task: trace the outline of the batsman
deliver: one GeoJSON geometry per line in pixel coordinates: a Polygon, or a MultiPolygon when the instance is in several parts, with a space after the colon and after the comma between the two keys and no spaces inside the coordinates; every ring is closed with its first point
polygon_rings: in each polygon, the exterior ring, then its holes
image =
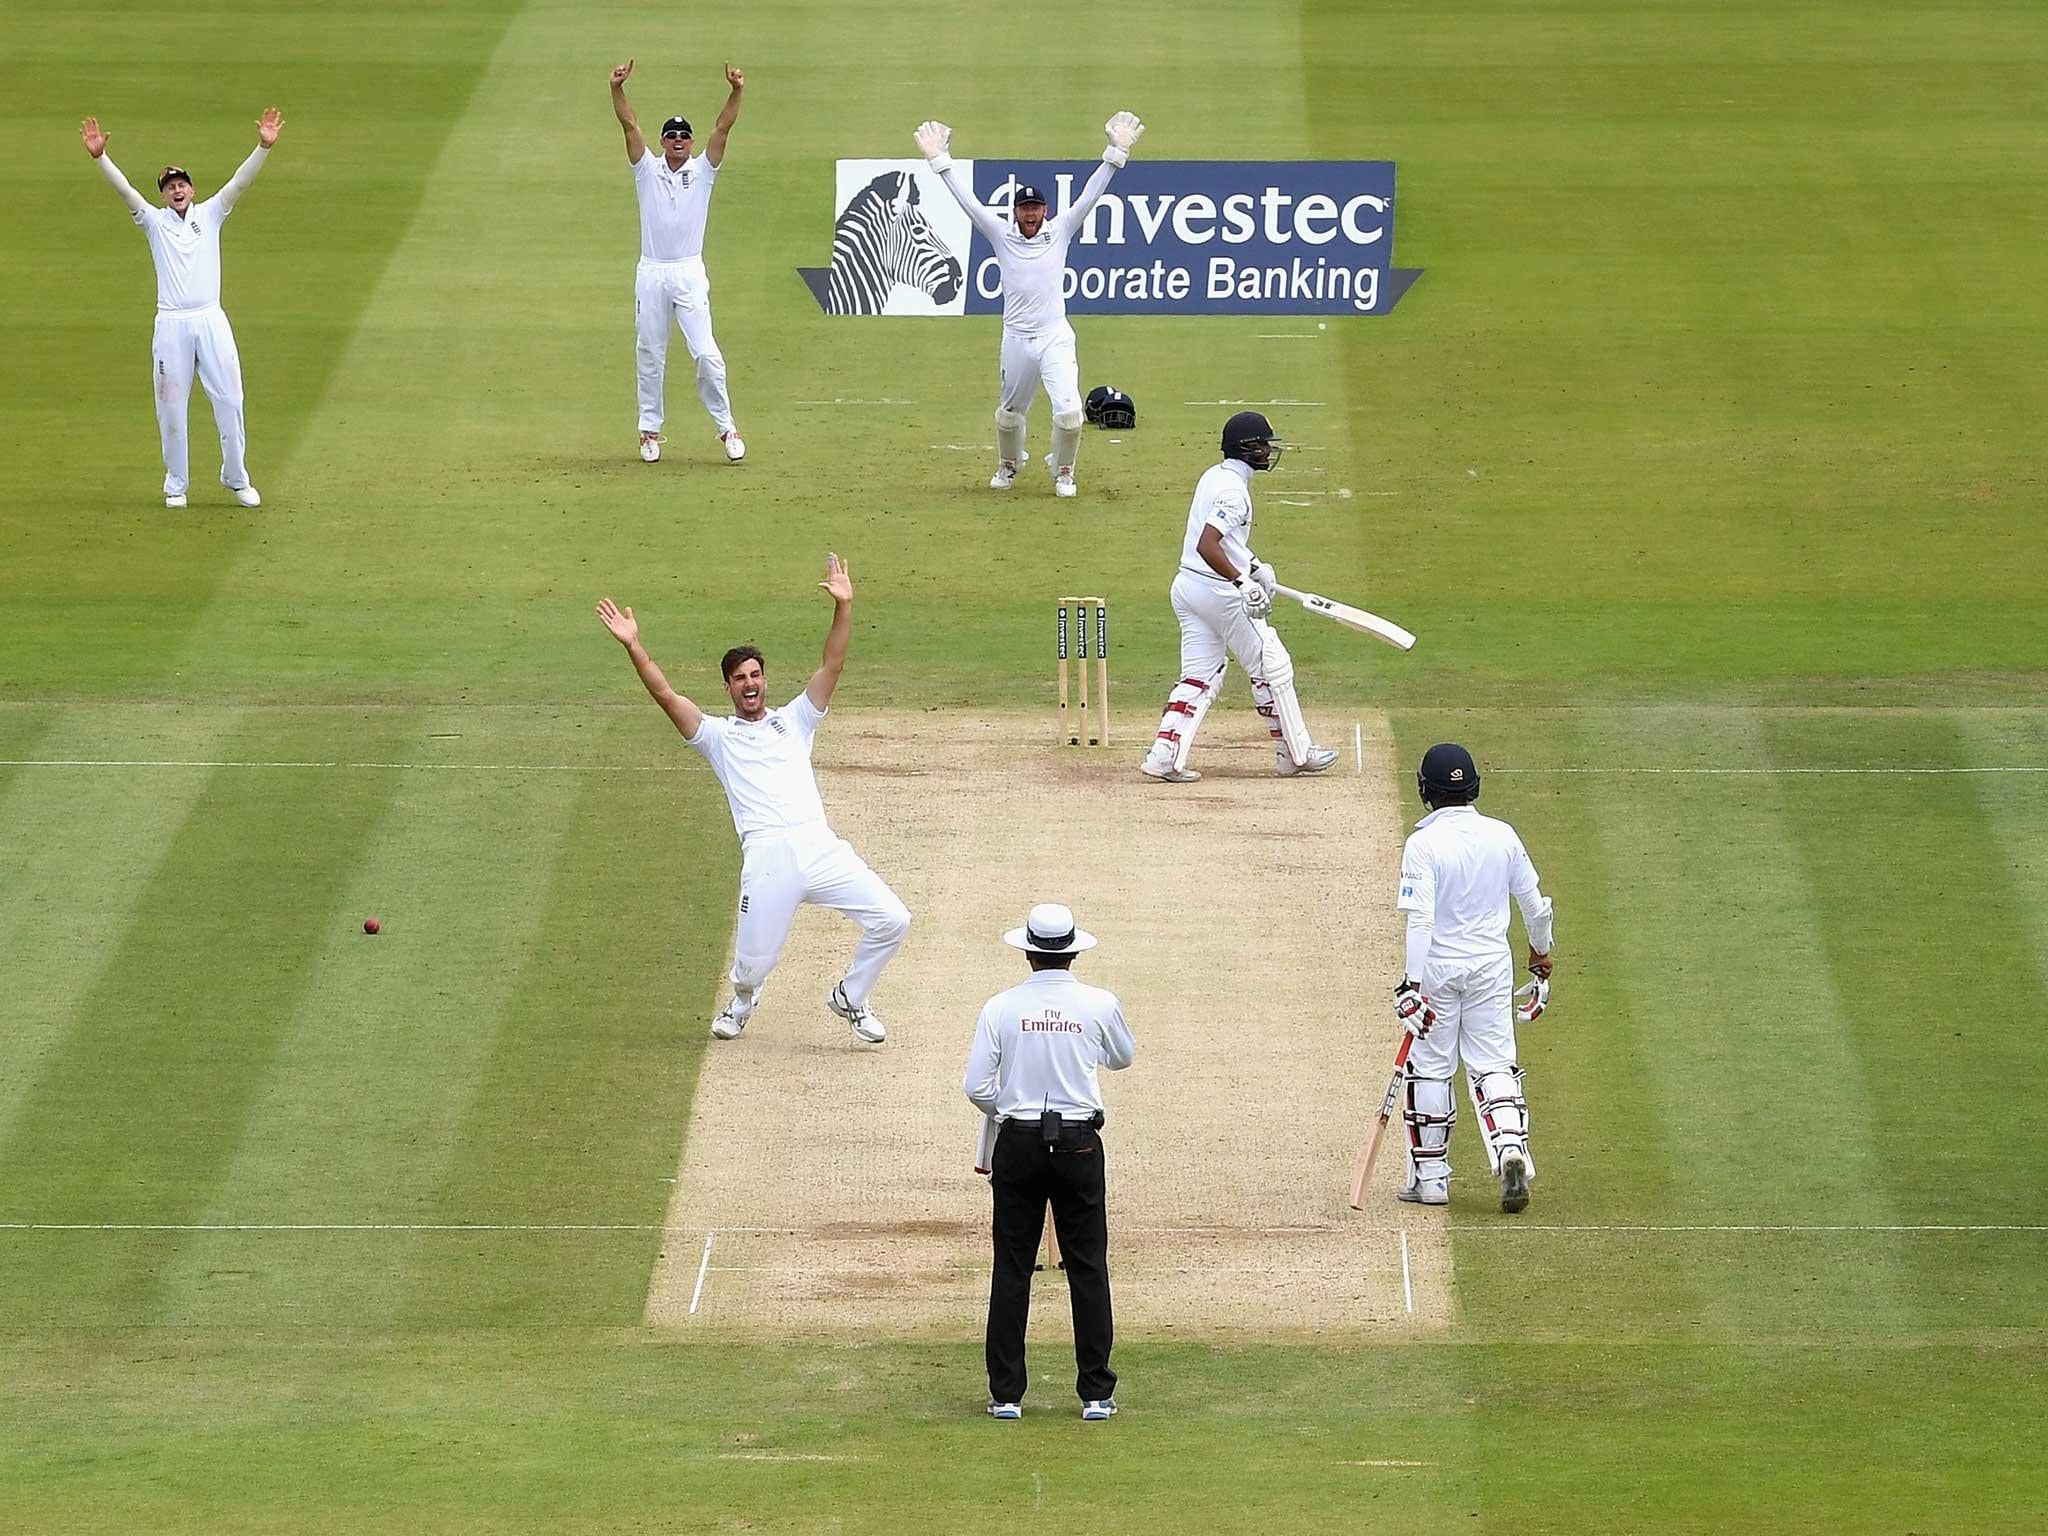
{"type": "Polygon", "coordinates": [[[1527,1208],[1534,1172],[1522,1072],[1517,1063],[1515,1020],[1534,1021],[1548,1004],[1554,909],[1513,826],[1475,811],[1481,779],[1470,752],[1456,743],[1439,743],[1426,752],[1417,775],[1418,792],[1428,811],[1404,845],[1397,909],[1407,914],[1405,972],[1395,991],[1395,1019],[1414,1037],[1406,1057],[1404,1119],[1408,1137],[1408,1178],[1397,1199],[1427,1205],[1448,1204],[1450,1136],[1457,1116],[1451,1077],[1461,1054],[1491,1171],[1501,1181],[1501,1209],[1511,1215],[1527,1208]],[[1513,991],[1513,954],[1508,941],[1510,896],[1520,906],[1529,943],[1530,984],[1513,991]]]}

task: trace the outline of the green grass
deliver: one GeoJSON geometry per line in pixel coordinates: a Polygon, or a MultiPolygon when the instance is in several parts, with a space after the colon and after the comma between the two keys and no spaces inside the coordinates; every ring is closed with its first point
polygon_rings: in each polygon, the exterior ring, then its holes
{"type": "MultiPolygon", "coordinates": [[[[2042,71],[2048,24],[2031,4],[1174,6],[946,12],[788,0],[665,29],[635,9],[552,4],[45,10],[1,0],[0,116],[15,147],[0,378],[17,442],[0,483],[0,1223],[135,1223],[158,1231],[0,1231],[0,1525],[30,1530],[862,1530],[979,1525],[1353,1529],[1377,1518],[1505,1530],[2032,1530],[2048,1486],[2027,1450],[2043,1410],[2043,1129],[2027,1109],[2048,985],[2048,536],[2043,533],[2042,71]],[[1180,402],[1252,395],[1327,401],[1275,419],[1302,447],[1273,486],[1391,493],[1260,511],[1260,546],[1289,580],[1393,614],[1424,637],[1404,658],[1307,619],[1288,624],[1312,723],[1355,696],[1391,710],[1400,764],[1444,736],[1471,744],[1559,902],[1557,1006],[1523,1041],[1542,1174],[1530,1225],[1491,1212],[1469,1123],[1457,1142],[1454,1326],[1386,1345],[1120,1345],[1127,1413],[1105,1432],[1071,1420],[1056,1358],[1014,1430],[984,1421],[974,1345],[697,1347],[639,1326],[727,929],[736,856],[723,803],[678,752],[590,615],[600,591],[634,604],[679,685],[708,693],[719,649],[755,637],[785,677],[808,666],[824,616],[810,585],[824,548],[849,554],[862,597],[846,706],[1044,707],[1049,595],[1078,585],[1113,599],[1121,708],[1137,720],[1173,669],[1167,564],[1220,413],[1180,402]],[[826,323],[793,271],[823,259],[831,158],[904,152],[918,118],[948,116],[962,150],[1086,155],[1108,110],[1129,104],[1158,158],[1384,156],[1400,164],[1399,260],[1427,273],[1393,316],[1278,345],[1264,320],[1083,320],[1083,373],[1132,390],[1142,430],[1084,450],[1082,499],[990,505],[979,458],[930,445],[985,442],[995,324],[826,323]],[[96,111],[132,179],[173,155],[215,185],[275,100],[286,137],[226,233],[226,302],[242,343],[260,516],[229,508],[197,448],[192,512],[164,515],[144,375],[151,280],[142,244],[77,147],[76,119],[96,111]],[[726,469],[679,377],[660,469],[631,461],[631,195],[602,73],[632,53],[642,114],[714,112],[723,56],[753,82],[711,226],[716,312],[751,461],[726,469]],[[566,765],[579,771],[224,767],[241,762],[566,765]],[[235,1231],[234,1223],[611,1230],[235,1231]],[[916,405],[855,410],[798,402],[884,393],[916,405]],[[75,758],[198,766],[22,767],[75,758]]],[[[1332,1074],[1363,1115],[1379,1065],[1332,1074]]],[[[1391,871],[1360,869],[1357,900],[1386,900],[1391,871]]]]}

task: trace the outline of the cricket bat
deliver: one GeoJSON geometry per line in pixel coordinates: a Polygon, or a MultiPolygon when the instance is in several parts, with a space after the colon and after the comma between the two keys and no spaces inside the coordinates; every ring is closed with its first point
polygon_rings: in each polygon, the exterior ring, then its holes
{"type": "Polygon", "coordinates": [[[1352,1210],[1363,1210],[1365,1197],[1382,1140],[1395,1108],[1407,1058],[1415,1037],[1412,1032],[1405,1031],[1394,1060],[1393,1069],[1378,1112],[1377,1122],[1368,1139],[1362,1144],[1354,1170],[1349,1203],[1352,1210]]]}
{"type": "Polygon", "coordinates": [[[1396,623],[1361,609],[1337,602],[1320,595],[1291,588],[1284,585],[1275,585],[1275,595],[1291,598],[1309,610],[1355,630],[1369,634],[1402,651],[1412,649],[1416,642],[1416,636],[1396,623]]]}

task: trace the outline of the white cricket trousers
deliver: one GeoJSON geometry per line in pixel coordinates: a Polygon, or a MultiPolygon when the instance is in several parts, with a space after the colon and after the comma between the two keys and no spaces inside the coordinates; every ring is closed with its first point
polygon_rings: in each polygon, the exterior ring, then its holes
{"type": "Polygon", "coordinates": [[[164,495],[186,495],[189,485],[188,402],[195,371],[210,403],[221,444],[221,484],[239,490],[250,484],[246,467],[243,383],[236,343],[228,319],[218,304],[190,310],[160,310],[156,315],[152,346],[155,401],[165,468],[164,495]]]}
{"type": "Polygon", "coordinates": [[[999,410],[1026,416],[1042,385],[1055,416],[1078,416],[1083,410],[1079,388],[1076,340],[1071,325],[1063,321],[1058,326],[1032,336],[1004,331],[1000,350],[999,410]]]}
{"type": "Polygon", "coordinates": [[[1511,1069],[1517,1061],[1513,1011],[1513,962],[1505,951],[1497,959],[1431,962],[1420,984],[1438,1019],[1428,1034],[1410,1047],[1409,1070],[1417,1076],[1450,1079],[1461,1055],[1468,1072],[1480,1074],[1511,1069]]]}
{"type": "Polygon", "coordinates": [[[659,433],[665,420],[664,387],[671,315],[696,364],[697,394],[720,434],[734,429],[728,396],[726,363],[714,338],[709,301],[710,283],[701,257],[664,263],[643,258],[638,264],[635,287],[639,428],[642,433],[659,433]]]}
{"type": "Polygon", "coordinates": [[[1277,749],[1285,750],[1270,678],[1292,689],[1291,657],[1271,624],[1246,614],[1241,593],[1232,585],[1179,569],[1170,590],[1170,600],[1181,629],[1180,680],[1172,690],[1151,752],[1176,768],[1186,768],[1198,728],[1222,687],[1230,658],[1234,656],[1250,677],[1255,707],[1266,718],[1277,749]]]}
{"type": "Polygon", "coordinates": [[[846,841],[823,826],[749,835],[744,846],[732,982],[737,991],[751,993],[758,990],[778,962],[799,904],[808,903],[836,910],[859,924],[863,932],[842,984],[848,1001],[857,1007],[869,1000],[882,970],[907,938],[912,916],[906,906],[846,841]]]}

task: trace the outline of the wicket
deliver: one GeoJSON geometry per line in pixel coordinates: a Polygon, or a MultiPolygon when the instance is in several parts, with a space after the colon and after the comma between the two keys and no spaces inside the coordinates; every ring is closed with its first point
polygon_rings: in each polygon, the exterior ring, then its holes
{"type": "Polygon", "coordinates": [[[1057,684],[1059,704],[1058,739],[1068,745],[1107,746],[1109,733],[1109,675],[1107,663],[1107,633],[1106,602],[1101,596],[1063,596],[1057,600],[1057,684]],[[1069,605],[1074,609],[1074,655],[1078,661],[1077,714],[1070,714],[1069,657],[1069,605]],[[1094,657],[1097,670],[1097,708],[1092,721],[1089,714],[1090,606],[1093,610],[1094,657]]]}

